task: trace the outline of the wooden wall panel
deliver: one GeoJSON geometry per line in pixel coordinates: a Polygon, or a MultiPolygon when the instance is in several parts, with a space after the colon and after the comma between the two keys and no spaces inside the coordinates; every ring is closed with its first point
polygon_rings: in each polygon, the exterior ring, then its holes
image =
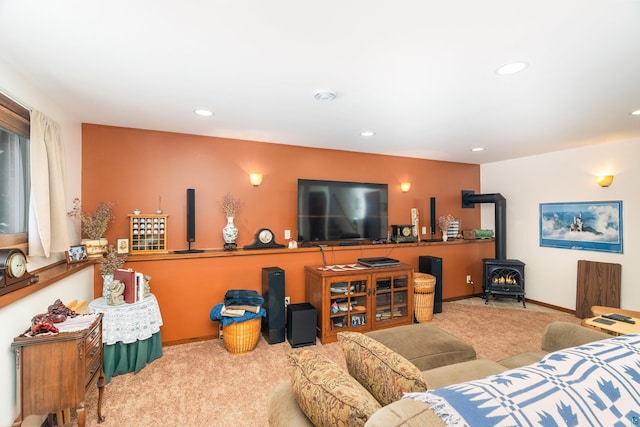
{"type": "Polygon", "coordinates": [[[592,316],[591,311],[591,307],[595,305],[606,306],[620,309],[621,278],[621,264],[597,262],[584,260],[578,260],[577,283],[576,306],[576,317],[584,319],[592,316]]]}

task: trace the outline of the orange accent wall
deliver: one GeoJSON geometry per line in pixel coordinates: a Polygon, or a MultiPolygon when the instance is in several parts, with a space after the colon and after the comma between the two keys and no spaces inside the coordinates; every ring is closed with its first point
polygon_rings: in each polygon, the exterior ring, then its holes
{"type": "MultiPolygon", "coordinates": [[[[222,300],[226,290],[234,288],[261,289],[261,267],[278,266],[285,270],[287,292],[293,303],[304,301],[304,265],[323,263],[318,249],[222,252],[222,229],[227,222],[219,202],[227,191],[244,202],[234,221],[239,230],[238,247],[253,243],[255,231],[265,226],[274,231],[277,243],[284,243],[284,229],[296,235],[297,178],[385,183],[389,184],[389,224],[410,224],[410,209],[419,208],[421,225],[429,226],[429,197],[437,197],[437,216],[449,213],[460,220],[462,229],[480,228],[480,208],[461,209],[461,189],[480,191],[480,171],[477,165],[292,146],[288,145],[86,124],[82,128],[82,206],[91,212],[102,200],[114,200],[116,221],[111,225],[105,237],[113,244],[117,238],[128,238],[128,215],[137,207],[144,213],[153,213],[160,207],[168,216],[168,249],[186,249],[186,188],[196,188],[196,241],[191,247],[211,250],[201,256],[131,257],[126,266],[152,276],[151,287],[160,302],[164,323],[162,330],[164,342],[217,334],[217,324],[208,320],[209,309],[222,300]],[[248,180],[251,172],[263,173],[261,187],[253,187],[248,180]],[[408,193],[401,193],[399,184],[405,180],[413,183],[408,193]]],[[[485,242],[449,242],[445,244],[385,245],[380,247],[332,248],[327,255],[327,262],[344,263],[353,262],[360,256],[392,256],[417,267],[417,255],[442,256],[445,271],[444,298],[454,298],[480,292],[481,259],[493,257],[494,244],[485,242]],[[475,290],[464,282],[465,274],[472,274],[476,283],[475,290]]],[[[100,272],[96,272],[95,295],[101,294],[100,272]]]]}

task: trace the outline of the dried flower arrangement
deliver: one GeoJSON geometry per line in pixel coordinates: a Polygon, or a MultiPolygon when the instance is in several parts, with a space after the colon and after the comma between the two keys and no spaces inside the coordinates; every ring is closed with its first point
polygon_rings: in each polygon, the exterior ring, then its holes
{"type": "Polygon", "coordinates": [[[109,245],[107,251],[103,256],[101,266],[101,275],[111,275],[117,270],[122,268],[127,258],[127,255],[119,255],[113,246],[109,245]]]}
{"type": "Polygon", "coordinates": [[[88,239],[95,240],[102,238],[108,227],[115,219],[113,212],[114,201],[100,202],[96,210],[92,215],[82,210],[80,199],[76,198],[73,201],[74,208],[68,213],[68,215],[81,221],[81,231],[88,239]]]}
{"type": "Polygon", "coordinates": [[[226,193],[222,201],[222,208],[226,216],[234,217],[237,211],[243,204],[241,200],[234,198],[230,193],[226,193]]]}
{"type": "Polygon", "coordinates": [[[451,214],[447,214],[447,216],[440,216],[438,220],[438,224],[440,229],[442,232],[446,232],[449,228],[451,224],[454,220],[455,219],[451,214]]]}

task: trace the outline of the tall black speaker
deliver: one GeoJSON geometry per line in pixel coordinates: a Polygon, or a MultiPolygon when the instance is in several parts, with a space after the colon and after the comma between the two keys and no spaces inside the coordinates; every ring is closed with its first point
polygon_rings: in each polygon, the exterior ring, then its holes
{"type": "Polygon", "coordinates": [[[436,283],[434,297],[434,306],[433,313],[441,313],[442,311],[442,258],[431,256],[419,256],[419,272],[433,275],[436,279],[436,283]]]}
{"type": "Polygon", "coordinates": [[[436,233],[436,198],[431,196],[430,201],[430,221],[429,238],[421,240],[427,242],[436,241],[440,241],[440,239],[436,239],[435,235],[436,233]]]}
{"type": "Polygon", "coordinates": [[[195,242],[195,189],[187,189],[187,242],[195,242]]]}
{"type": "Polygon", "coordinates": [[[283,342],[285,338],[285,308],[284,304],[285,292],[285,271],[278,267],[266,267],[262,269],[262,295],[264,299],[263,307],[266,311],[266,317],[262,317],[262,333],[268,343],[273,344],[283,342]]]}
{"type": "Polygon", "coordinates": [[[431,238],[435,238],[436,230],[436,198],[431,196],[430,201],[430,232],[431,238]]]}
{"type": "Polygon", "coordinates": [[[187,189],[187,236],[188,248],[185,250],[177,250],[173,253],[182,254],[193,253],[197,253],[204,252],[204,250],[196,249],[191,249],[191,243],[195,241],[195,189],[187,189]]]}

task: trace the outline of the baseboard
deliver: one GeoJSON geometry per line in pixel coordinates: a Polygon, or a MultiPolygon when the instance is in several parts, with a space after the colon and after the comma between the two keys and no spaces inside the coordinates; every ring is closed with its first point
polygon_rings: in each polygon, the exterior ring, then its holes
{"type": "Polygon", "coordinates": [[[573,310],[566,308],[538,301],[531,299],[526,299],[526,302],[530,302],[530,303],[548,308],[559,311],[574,315],[575,317],[576,313],[576,310],[573,310]]]}
{"type": "Polygon", "coordinates": [[[191,338],[172,341],[164,342],[162,344],[163,347],[175,346],[176,345],[185,344],[195,342],[205,341],[218,338],[218,335],[207,335],[209,336],[204,336],[191,338]]]}

